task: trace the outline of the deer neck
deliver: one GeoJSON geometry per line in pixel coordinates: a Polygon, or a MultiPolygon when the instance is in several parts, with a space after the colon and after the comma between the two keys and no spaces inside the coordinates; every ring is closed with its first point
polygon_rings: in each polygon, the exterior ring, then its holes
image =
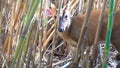
{"type": "Polygon", "coordinates": [[[59,32],[57,29],[57,32],[62,39],[66,41],[67,42],[66,40],[69,40],[70,38],[69,31],[70,33],[70,28],[68,29],[67,30],[63,32],[59,32]]]}
{"type": "Polygon", "coordinates": [[[74,16],[72,19],[70,28],[71,28],[69,33],[70,33],[71,38],[76,42],[78,42],[80,32],[83,22],[83,17],[79,16],[74,16]]]}

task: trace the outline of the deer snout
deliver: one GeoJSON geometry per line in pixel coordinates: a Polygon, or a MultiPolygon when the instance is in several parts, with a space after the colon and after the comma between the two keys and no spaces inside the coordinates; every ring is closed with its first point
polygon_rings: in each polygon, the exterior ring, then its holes
{"type": "Polygon", "coordinates": [[[64,32],[66,27],[65,23],[62,16],[61,18],[60,16],[58,27],[58,31],[60,32],[64,32]]]}
{"type": "Polygon", "coordinates": [[[64,32],[65,31],[64,27],[59,27],[61,28],[58,28],[59,33],[60,32],[64,32]]]}

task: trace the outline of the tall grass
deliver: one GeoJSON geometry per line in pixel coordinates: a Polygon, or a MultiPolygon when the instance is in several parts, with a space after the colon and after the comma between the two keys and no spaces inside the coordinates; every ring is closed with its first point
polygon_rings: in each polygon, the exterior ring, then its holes
{"type": "MultiPolygon", "coordinates": [[[[82,65],[82,67],[86,67],[89,68],[89,63],[86,62],[89,61],[89,48],[86,55],[82,53],[84,52],[84,46],[79,46],[83,41],[82,42],[83,34],[84,34],[86,29],[86,24],[90,21],[88,21],[90,13],[93,10],[98,10],[98,9],[102,11],[101,6],[100,6],[103,2],[100,1],[102,0],[89,0],[89,2],[82,0],[72,0],[0,0],[0,68],[41,68],[48,67],[46,68],[69,67],[69,66],[74,67],[80,65],[78,64],[82,65]],[[79,42],[77,48],[74,52],[72,52],[73,47],[70,47],[69,44],[67,44],[58,36],[56,31],[57,29],[57,22],[59,21],[59,17],[60,9],[65,6],[69,1],[73,1],[73,3],[77,3],[73,6],[75,6],[71,11],[73,15],[80,15],[84,13],[86,13],[86,18],[84,22],[84,26],[82,28],[82,32],[80,32],[80,37],[79,42]],[[52,10],[51,3],[55,5],[54,15],[57,15],[55,16],[47,16],[46,13],[46,9],[51,8],[52,10]],[[81,55],[79,52],[81,49],[81,55]],[[83,63],[81,64],[81,58],[83,63]],[[93,7],[91,6],[94,4],[95,4],[93,7]],[[55,13],[57,10],[57,14],[55,13]],[[97,5],[96,3],[97,1],[97,5]],[[98,4],[98,8],[97,6],[98,4]]],[[[101,14],[99,23],[101,21],[102,17],[102,12],[101,14]]],[[[117,4],[118,1],[114,2],[117,4]]],[[[104,8],[106,8],[105,6],[104,4],[104,8]]],[[[96,33],[96,37],[98,33],[96,33]]],[[[113,19],[108,19],[111,20],[113,19]]],[[[97,39],[96,42],[97,44],[97,39]]]]}

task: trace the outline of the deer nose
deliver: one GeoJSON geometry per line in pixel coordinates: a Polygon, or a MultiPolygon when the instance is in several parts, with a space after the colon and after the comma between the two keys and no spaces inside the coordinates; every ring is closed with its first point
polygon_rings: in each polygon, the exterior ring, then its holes
{"type": "Polygon", "coordinates": [[[64,32],[64,28],[62,27],[60,28],[58,28],[59,33],[60,32],[64,32]]]}

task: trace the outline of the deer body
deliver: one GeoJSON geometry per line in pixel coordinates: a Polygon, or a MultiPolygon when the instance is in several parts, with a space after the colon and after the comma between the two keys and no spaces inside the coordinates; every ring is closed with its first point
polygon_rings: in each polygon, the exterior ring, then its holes
{"type": "MultiPolygon", "coordinates": [[[[62,32],[58,30],[58,34],[60,35],[61,38],[62,36],[63,40],[75,46],[76,46],[77,43],[79,38],[79,33],[80,31],[85,18],[85,14],[83,14],[79,16],[75,16],[71,17],[71,22],[69,27],[65,30],[63,31],[65,32],[62,32]]],[[[85,38],[86,41],[84,41],[88,43],[88,45],[92,45],[94,42],[96,32],[98,24],[99,17],[100,13],[100,10],[93,10],[91,13],[89,21],[89,25],[88,23],[87,28],[85,38]]],[[[120,53],[120,10],[117,10],[115,14],[113,26],[111,38],[111,42],[120,53]]],[[[102,21],[103,25],[102,23],[102,28],[100,34],[101,32],[100,36],[99,41],[101,41],[105,40],[107,27],[108,19],[108,11],[105,11],[104,14],[103,23],[102,21]]]]}

